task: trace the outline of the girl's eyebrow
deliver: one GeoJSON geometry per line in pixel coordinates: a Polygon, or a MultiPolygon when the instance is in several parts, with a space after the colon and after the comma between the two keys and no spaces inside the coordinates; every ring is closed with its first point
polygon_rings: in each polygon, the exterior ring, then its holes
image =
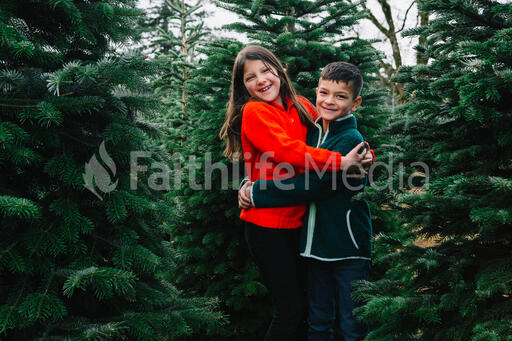
{"type": "MultiPolygon", "coordinates": [[[[244,78],[250,75],[251,75],[255,74],[251,71],[244,73],[244,78]]],[[[260,72],[266,69],[269,69],[270,71],[270,67],[264,66],[261,69],[260,67],[260,72]]]]}

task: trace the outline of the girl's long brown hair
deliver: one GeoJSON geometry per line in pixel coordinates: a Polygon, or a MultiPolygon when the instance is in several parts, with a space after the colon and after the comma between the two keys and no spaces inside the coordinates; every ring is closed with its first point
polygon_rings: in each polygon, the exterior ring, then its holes
{"type": "Polygon", "coordinates": [[[220,131],[219,138],[226,140],[226,146],[223,155],[233,160],[234,153],[241,155],[242,151],[241,138],[241,130],[243,107],[250,100],[259,100],[251,97],[244,84],[244,79],[243,79],[245,62],[248,60],[261,60],[267,67],[272,66],[273,69],[277,71],[277,75],[280,79],[280,88],[279,93],[284,103],[286,98],[289,98],[293,103],[303,124],[307,125],[313,125],[313,119],[302,103],[298,100],[296,92],[292,85],[290,80],[281,63],[273,53],[264,47],[253,45],[249,45],[240,51],[237,56],[233,67],[230,91],[230,97],[226,113],[225,121],[220,131]]]}

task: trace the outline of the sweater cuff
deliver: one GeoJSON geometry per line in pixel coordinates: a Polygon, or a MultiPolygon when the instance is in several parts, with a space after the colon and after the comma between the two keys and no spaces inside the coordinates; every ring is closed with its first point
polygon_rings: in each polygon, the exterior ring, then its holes
{"type": "Polygon", "coordinates": [[[245,176],[240,183],[238,191],[239,190],[240,192],[240,190],[247,181],[249,181],[249,177],[247,176],[245,176]]]}
{"type": "Polygon", "coordinates": [[[254,182],[253,183],[251,187],[250,196],[251,203],[253,207],[257,207],[255,200],[255,196],[258,197],[259,194],[257,193],[255,195],[255,191],[258,192],[258,190],[260,190],[259,186],[261,186],[261,179],[259,179],[254,182]]]}
{"type": "Polygon", "coordinates": [[[250,195],[251,205],[254,207],[256,207],[254,200],[253,194],[254,184],[251,186],[250,195]]]}

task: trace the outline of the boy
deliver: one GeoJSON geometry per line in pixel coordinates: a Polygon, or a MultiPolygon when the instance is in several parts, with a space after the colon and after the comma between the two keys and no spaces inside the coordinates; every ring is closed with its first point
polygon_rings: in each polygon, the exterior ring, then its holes
{"type": "MultiPolygon", "coordinates": [[[[338,304],[340,327],[345,341],[363,340],[369,330],[354,318],[352,310],[360,304],[351,298],[351,282],[355,280],[368,280],[371,266],[372,248],[372,231],[368,204],[363,200],[354,200],[352,197],[363,189],[366,179],[347,179],[346,173],[339,172],[335,173],[308,170],[296,177],[282,180],[259,180],[246,190],[250,193],[252,204],[256,207],[290,206],[310,201],[301,233],[300,254],[307,259],[309,312],[308,319],[308,341],[333,340],[333,327],[336,316],[336,304],[338,304]],[[330,191],[327,199],[325,191],[330,191]]],[[[351,64],[343,62],[336,62],[328,65],[322,70],[317,90],[316,106],[320,116],[316,122],[316,129],[309,129],[307,140],[308,145],[337,151],[345,155],[364,139],[357,130],[356,120],[352,114],[362,102],[360,92],[362,85],[362,78],[358,68],[351,64]]]]}

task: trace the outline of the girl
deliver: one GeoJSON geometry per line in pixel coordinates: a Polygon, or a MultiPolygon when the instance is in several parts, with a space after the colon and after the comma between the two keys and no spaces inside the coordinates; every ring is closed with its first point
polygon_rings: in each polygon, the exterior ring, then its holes
{"type": "MultiPolygon", "coordinates": [[[[308,127],[312,126],[316,115],[314,107],[304,98],[298,97],[281,63],[269,50],[259,46],[247,46],[239,52],[233,67],[230,95],[225,121],[219,136],[226,141],[225,156],[232,158],[243,151],[246,168],[250,181],[254,182],[258,179],[273,179],[281,177],[289,177],[313,164],[319,169],[338,170],[362,161],[365,154],[357,154],[363,144],[358,145],[348,154],[342,158],[340,153],[310,147],[305,144],[308,127]]],[[[299,265],[298,240],[302,217],[305,211],[305,205],[271,208],[250,208],[242,211],[240,216],[245,222],[245,237],[251,254],[259,268],[264,282],[273,300],[274,310],[272,321],[266,333],[265,341],[292,341],[296,339],[296,331],[302,320],[304,308],[303,282],[299,265]]]]}

